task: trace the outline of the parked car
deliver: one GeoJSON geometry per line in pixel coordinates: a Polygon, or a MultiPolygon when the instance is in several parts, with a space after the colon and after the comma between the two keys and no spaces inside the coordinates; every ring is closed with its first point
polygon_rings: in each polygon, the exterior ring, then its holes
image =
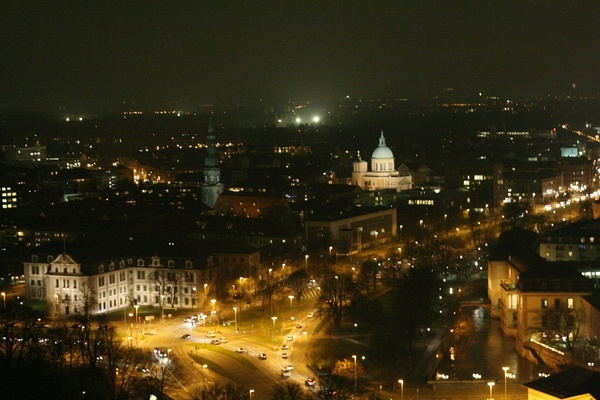
{"type": "Polygon", "coordinates": [[[282,369],[281,373],[283,378],[289,377],[291,376],[291,372],[285,369],[282,369]]]}
{"type": "Polygon", "coordinates": [[[281,354],[282,359],[288,359],[288,354],[284,352],[284,353],[281,354]]]}
{"type": "Polygon", "coordinates": [[[308,313],[307,317],[309,318],[313,318],[314,317],[314,313],[313,312],[309,312],[311,313],[308,313]]]}
{"type": "Polygon", "coordinates": [[[217,338],[219,339],[221,343],[226,343],[228,342],[226,337],[221,337],[217,338]]]}
{"type": "Polygon", "coordinates": [[[283,368],[288,371],[292,371],[294,368],[292,364],[288,364],[283,368]]]}
{"type": "Polygon", "coordinates": [[[307,378],[305,382],[306,386],[313,386],[315,385],[315,381],[314,378],[307,378]]]}
{"type": "Polygon", "coordinates": [[[216,333],[213,331],[208,331],[205,336],[208,338],[212,338],[216,337],[216,333]]]}
{"type": "Polygon", "coordinates": [[[242,347],[238,347],[236,350],[237,353],[244,353],[244,349],[242,347]]]}
{"type": "Polygon", "coordinates": [[[216,345],[220,345],[221,343],[222,342],[218,339],[212,339],[210,342],[210,344],[216,345]]]}
{"type": "Polygon", "coordinates": [[[183,339],[189,339],[191,335],[187,333],[183,335],[180,337],[183,339]]]}
{"type": "Polygon", "coordinates": [[[285,344],[284,343],[281,347],[282,350],[287,350],[288,348],[289,347],[285,344]]]}
{"type": "Polygon", "coordinates": [[[258,356],[259,359],[262,360],[266,360],[267,358],[267,357],[266,353],[260,353],[258,356]]]}
{"type": "Polygon", "coordinates": [[[286,341],[291,341],[293,340],[293,336],[291,335],[287,335],[286,339],[288,340],[286,341]]]}
{"type": "Polygon", "coordinates": [[[298,323],[297,325],[296,323],[296,328],[299,329],[300,329],[304,326],[300,323],[298,323]]]}

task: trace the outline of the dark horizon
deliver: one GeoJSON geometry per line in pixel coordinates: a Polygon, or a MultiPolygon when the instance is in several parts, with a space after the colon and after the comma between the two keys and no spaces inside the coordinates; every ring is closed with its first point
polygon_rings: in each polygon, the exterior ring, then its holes
{"type": "Polygon", "coordinates": [[[350,0],[338,3],[277,2],[261,0],[247,4],[216,2],[55,2],[32,1],[5,5],[0,21],[0,53],[4,62],[0,74],[0,109],[20,108],[53,112],[76,110],[83,112],[97,112],[120,106],[190,108],[204,103],[283,102],[290,100],[324,101],[348,96],[369,98],[402,97],[426,97],[452,87],[456,96],[489,96],[531,98],[571,92],[596,93],[600,91],[598,76],[600,57],[597,46],[600,35],[600,7],[593,1],[572,2],[552,1],[483,1],[467,0],[448,2],[383,0],[371,3],[350,0]]]}

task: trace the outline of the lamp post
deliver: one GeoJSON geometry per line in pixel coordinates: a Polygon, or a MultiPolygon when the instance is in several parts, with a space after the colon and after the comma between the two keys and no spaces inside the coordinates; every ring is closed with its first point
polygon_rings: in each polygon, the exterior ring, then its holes
{"type": "Polygon", "coordinates": [[[356,356],[354,355],[351,357],[354,358],[354,388],[355,390],[357,385],[356,382],[356,366],[357,368],[356,361],[356,356]]]}
{"type": "Polygon", "coordinates": [[[273,322],[273,335],[275,331],[275,323],[277,319],[277,318],[278,317],[275,316],[271,317],[271,318],[273,322]]]}
{"type": "Polygon", "coordinates": [[[309,255],[307,255],[309,254],[305,255],[305,268],[307,272],[308,269],[308,261],[309,255]]]}
{"type": "Polygon", "coordinates": [[[403,379],[398,380],[399,384],[400,382],[401,388],[401,400],[404,400],[404,391],[403,386],[404,388],[404,383],[403,379]]]}
{"type": "Polygon", "coordinates": [[[234,323],[235,331],[237,334],[238,329],[237,328],[237,307],[233,307],[234,313],[234,323]]]}
{"type": "Polygon", "coordinates": [[[205,282],[203,286],[204,288],[204,294],[206,298],[207,295],[207,288],[208,284],[206,283],[205,282]]]}
{"type": "Polygon", "coordinates": [[[507,375],[508,375],[507,371],[509,370],[509,367],[505,367],[507,366],[503,367],[502,368],[504,372],[504,400],[508,399],[507,398],[507,375]]]}
{"type": "Polygon", "coordinates": [[[214,312],[215,308],[216,299],[212,299],[211,301],[212,305],[212,309],[214,312]]]}
{"type": "Polygon", "coordinates": [[[290,300],[290,311],[292,311],[292,306],[294,297],[293,295],[289,295],[288,297],[290,300]]]}
{"type": "Polygon", "coordinates": [[[138,311],[139,305],[135,304],[137,305],[134,305],[135,311],[136,327],[137,328],[139,328],[138,317],[138,311]]]}
{"type": "Polygon", "coordinates": [[[250,400],[252,399],[254,391],[254,389],[250,389],[249,392],[249,396],[250,400]]]}
{"type": "Polygon", "coordinates": [[[3,307],[5,311],[6,309],[6,294],[5,292],[1,292],[1,294],[3,298],[3,307]]]}
{"type": "Polygon", "coordinates": [[[333,246],[329,246],[329,258],[331,259],[332,252],[333,248],[333,246]]]}
{"type": "Polygon", "coordinates": [[[488,382],[487,384],[489,387],[490,394],[489,398],[490,400],[494,397],[492,397],[493,387],[495,384],[495,382],[488,382]]]}
{"type": "Polygon", "coordinates": [[[191,289],[193,290],[192,307],[194,309],[195,309],[196,301],[196,286],[195,286],[191,289]]]}
{"type": "Polygon", "coordinates": [[[164,302],[165,294],[161,295],[161,321],[165,322],[164,321],[164,302]]]}

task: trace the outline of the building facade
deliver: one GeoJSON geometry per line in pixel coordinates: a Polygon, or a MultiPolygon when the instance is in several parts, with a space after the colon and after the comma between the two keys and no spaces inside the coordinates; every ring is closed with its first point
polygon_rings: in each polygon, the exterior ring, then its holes
{"type": "Polygon", "coordinates": [[[379,146],[372,152],[371,165],[370,171],[366,161],[359,159],[353,163],[352,184],[356,185],[366,190],[394,189],[398,192],[404,190],[412,188],[412,176],[407,166],[403,164],[397,170],[395,167],[395,159],[392,151],[387,147],[385,138],[382,130],[379,142],[379,146]]]}
{"type": "Polygon", "coordinates": [[[29,299],[46,301],[51,315],[58,317],[84,313],[99,314],[136,306],[151,306],[163,308],[176,308],[191,309],[205,305],[206,297],[215,290],[211,287],[216,279],[217,269],[213,264],[212,257],[200,260],[151,257],[123,258],[119,260],[91,265],[83,265],[67,254],[61,254],[55,257],[50,255],[44,256],[33,255],[30,261],[24,262],[24,268],[26,295],[29,299]]]}

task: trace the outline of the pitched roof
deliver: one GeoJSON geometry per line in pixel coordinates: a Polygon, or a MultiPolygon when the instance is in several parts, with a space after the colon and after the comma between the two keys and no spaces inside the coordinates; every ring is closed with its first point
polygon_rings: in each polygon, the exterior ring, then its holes
{"type": "Polygon", "coordinates": [[[593,371],[582,367],[573,367],[573,368],[559,372],[548,377],[528,382],[524,386],[550,395],[561,399],[568,398],[588,393],[596,399],[600,399],[600,372],[593,371]]]}

